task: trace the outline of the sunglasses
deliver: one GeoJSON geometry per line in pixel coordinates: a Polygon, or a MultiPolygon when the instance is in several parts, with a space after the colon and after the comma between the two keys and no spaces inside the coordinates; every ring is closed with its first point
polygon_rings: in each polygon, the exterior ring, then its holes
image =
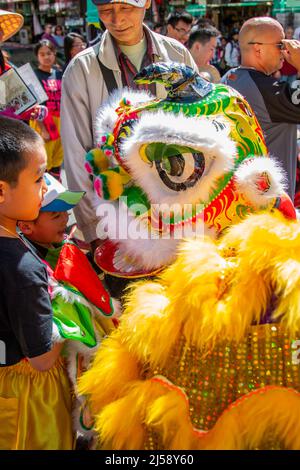
{"type": "Polygon", "coordinates": [[[254,42],[248,42],[249,45],[255,45],[253,44],[264,45],[273,45],[280,50],[284,50],[285,49],[285,45],[281,42],[282,43],[270,43],[254,42]]]}

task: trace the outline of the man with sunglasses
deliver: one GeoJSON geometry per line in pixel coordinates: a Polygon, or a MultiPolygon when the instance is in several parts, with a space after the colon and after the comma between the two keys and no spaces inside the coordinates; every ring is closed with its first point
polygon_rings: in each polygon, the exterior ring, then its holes
{"type": "Polygon", "coordinates": [[[230,70],[222,79],[222,82],[227,84],[239,91],[247,100],[253,109],[262,128],[271,158],[275,157],[287,174],[287,190],[292,199],[294,199],[296,175],[297,153],[297,124],[300,124],[300,90],[296,90],[300,85],[300,81],[296,81],[291,87],[288,83],[280,83],[272,75],[282,67],[284,59],[296,68],[300,76],[300,42],[295,40],[286,40],[282,26],[278,21],[268,17],[258,17],[247,20],[240,30],[239,41],[241,52],[241,66],[230,70]]]}

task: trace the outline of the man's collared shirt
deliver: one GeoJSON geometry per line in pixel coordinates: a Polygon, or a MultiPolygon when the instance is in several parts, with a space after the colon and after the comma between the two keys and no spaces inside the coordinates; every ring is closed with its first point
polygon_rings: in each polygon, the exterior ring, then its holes
{"type": "MultiPolygon", "coordinates": [[[[122,82],[123,86],[126,87],[137,90],[150,90],[155,96],[156,92],[156,88],[154,83],[149,85],[145,84],[139,85],[135,83],[133,79],[138,72],[136,68],[125,54],[123,53],[118,45],[115,41],[113,41],[121,72],[122,82]]],[[[142,61],[141,69],[155,62],[155,55],[152,40],[147,30],[144,27],[144,33],[146,38],[147,44],[147,48],[142,61]]]]}

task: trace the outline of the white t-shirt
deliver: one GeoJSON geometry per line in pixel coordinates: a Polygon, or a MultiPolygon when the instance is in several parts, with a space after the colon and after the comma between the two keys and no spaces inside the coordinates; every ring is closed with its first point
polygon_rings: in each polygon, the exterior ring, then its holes
{"type": "Polygon", "coordinates": [[[300,40],[300,27],[297,27],[294,32],[294,39],[300,40]]]}
{"type": "Polygon", "coordinates": [[[143,39],[138,43],[135,45],[131,46],[123,45],[119,45],[120,48],[123,53],[128,57],[132,64],[136,67],[137,71],[140,71],[141,65],[145,54],[147,49],[147,41],[145,35],[144,35],[143,39]]]}

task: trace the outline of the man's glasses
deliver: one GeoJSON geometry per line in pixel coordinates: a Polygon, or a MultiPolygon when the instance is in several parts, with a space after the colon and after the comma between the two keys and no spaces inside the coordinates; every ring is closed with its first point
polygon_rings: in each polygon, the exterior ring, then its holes
{"type": "Polygon", "coordinates": [[[182,36],[186,36],[190,34],[191,32],[191,30],[186,30],[182,28],[180,28],[174,27],[175,30],[182,36]]]}
{"type": "Polygon", "coordinates": [[[86,47],[86,43],[73,43],[72,48],[84,48],[86,47]]]}
{"type": "Polygon", "coordinates": [[[270,43],[254,42],[248,42],[249,45],[255,45],[253,44],[264,45],[273,45],[279,49],[280,50],[281,50],[285,49],[285,45],[282,43],[270,43]]]}

